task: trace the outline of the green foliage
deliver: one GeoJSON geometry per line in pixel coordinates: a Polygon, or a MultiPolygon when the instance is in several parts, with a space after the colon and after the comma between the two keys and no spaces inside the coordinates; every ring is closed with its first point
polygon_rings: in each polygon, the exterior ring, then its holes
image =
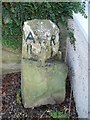
{"type": "Polygon", "coordinates": [[[17,92],[16,97],[16,101],[19,105],[21,102],[21,98],[20,93],[21,95],[21,91],[20,88],[17,92]]]}
{"type": "Polygon", "coordinates": [[[76,50],[75,42],[76,40],[74,36],[74,33],[72,31],[68,31],[68,36],[70,39],[70,43],[73,44],[74,50],[76,50]]]}
{"type": "MultiPolygon", "coordinates": [[[[12,36],[12,41],[21,41],[22,32],[22,28],[24,21],[34,19],[49,19],[54,22],[58,25],[60,21],[64,26],[66,26],[68,30],[68,34],[70,37],[70,41],[75,47],[75,41],[73,32],[71,33],[72,32],[68,29],[67,20],[69,18],[73,18],[73,12],[77,13],[80,12],[85,18],[87,17],[85,13],[85,3],[83,2],[57,2],[59,3],[53,2],[30,2],[22,3],[16,2],[18,3],[12,2],[8,3],[2,3],[2,16],[3,30],[2,34],[3,38],[3,44],[7,37],[8,40],[9,39],[11,38],[8,38],[12,36]],[[19,37],[16,37],[17,36],[19,37]]],[[[21,42],[19,42],[17,43],[20,45],[21,42]]]]}
{"type": "Polygon", "coordinates": [[[68,114],[57,111],[58,112],[51,112],[50,115],[52,118],[60,120],[69,120],[69,118],[68,114]]]}

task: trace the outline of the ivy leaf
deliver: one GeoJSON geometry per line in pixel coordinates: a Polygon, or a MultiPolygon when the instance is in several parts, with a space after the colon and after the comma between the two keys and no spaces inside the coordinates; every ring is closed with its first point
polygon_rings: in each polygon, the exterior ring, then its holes
{"type": "Polygon", "coordinates": [[[62,120],[60,119],[64,120],[68,120],[69,117],[68,114],[57,111],[58,112],[51,112],[50,115],[52,118],[58,119],[62,120]]]}
{"type": "MultiPolygon", "coordinates": [[[[87,16],[85,12],[85,2],[57,2],[59,3],[53,2],[49,2],[46,0],[48,2],[32,2],[26,3],[21,2],[23,3],[18,2],[12,3],[13,2],[5,3],[3,1],[2,6],[2,17],[3,29],[6,26],[4,25],[7,25],[7,28],[4,29],[3,30],[2,35],[3,36],[6,38],[7,38],[7,35],[11,40],[11,36],[12,36],[16,37],[17,35],[19,36],[18,38],[22,37],[17,34],[20,34],[21,36],[22,32],[22,28],[24,21],[34,19],[49,19],[54,22],[58,25],[60,21],[64,26],[66,26],[67,29],[68,27],[68,25],[66,21],[66,17],[67,19],[69,18],[73,18],[73,12],[78,13],[78,12],[83,16],[86,18],[87,18],[87,16]],[[11,19],[11,23],[10,24],[10,20],[8,24],[6,24],[5,24],[5,18],[7,17],[11,19]],[[18,28],[18,30],[15,29],[18,28]]],[[[74,46],[74,50],[75,48],[75,40],[76,42],[74,35],[74,33],[70,31],[68,31],[68,35],[70,39],[71,44],[74,46]]],[[[16,38],[15,39],[16,41],[16,38]]]]}
{"type": "Polygon", "coordinates": [[[76,48],[75,44],[76,40],[74,36],[74,33],[72,31],[68,31],[68,34],[67,34],[70,39],[70,43],[73,45],[74,49],[75,51],[76,49],[76,48]]]}

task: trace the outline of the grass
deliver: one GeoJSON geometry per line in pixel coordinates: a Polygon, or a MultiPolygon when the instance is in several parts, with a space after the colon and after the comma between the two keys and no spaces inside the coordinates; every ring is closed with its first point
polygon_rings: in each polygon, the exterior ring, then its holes
{"type": "Polygon", "coordinates": [[[10,24],[12,25],[3,25],[2,28],[3,26],[2,33],[2,45],[10,48],[17,49],[21,49],[22,43],[22,34],[20,29],[21,28],[14,25],[10,24]]]}
{"type": "Polygon", "coordinates": [[[16,40],[12,38],[13,39],[3,39],[2,37],[2,46],[4,46],[15,49],[19,49],[20,51],[21,47],[21,40],[16,40]]]}

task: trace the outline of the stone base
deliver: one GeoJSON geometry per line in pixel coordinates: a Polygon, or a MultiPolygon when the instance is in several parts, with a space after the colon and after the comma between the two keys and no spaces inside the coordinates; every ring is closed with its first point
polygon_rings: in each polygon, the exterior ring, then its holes
{"type": "Polygon", "coordinates": [[[35,107],[38,106],[48,104],[55,104],[56,102],[59,103],[63,102],[63,101],[65,97],[65,81],[67,76],[68,70],[67,66],[63,63],[60,62],[48,63],[47,66],[44,67],[40,66],[40,63],[35,61],[23,60],[22,61],[22,78],[21,82],[22,96],[23,103],[25,108],[35,107]]]}

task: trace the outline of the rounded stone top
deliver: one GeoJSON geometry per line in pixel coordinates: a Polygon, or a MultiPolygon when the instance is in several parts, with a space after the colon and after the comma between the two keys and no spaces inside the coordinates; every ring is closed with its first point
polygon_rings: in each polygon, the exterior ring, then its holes
{"type": "Polygon", "coordinates": [[[23,42],[24,45],[23,46],[24,48],[25,44],[32,46],[31,47],[29,51],[31,50],[32,55],[34,55],[34,58],[36,56],[44,61],[52,56],[55,56],[53,55],[57,54],[59,47],[59,29],[56,24],[51,21],[51,20],[38,19],[34,19],[32,20],[31,20],[24,22],[23,30],[24,34],[23,32],[24,35],[23,42]]]}

